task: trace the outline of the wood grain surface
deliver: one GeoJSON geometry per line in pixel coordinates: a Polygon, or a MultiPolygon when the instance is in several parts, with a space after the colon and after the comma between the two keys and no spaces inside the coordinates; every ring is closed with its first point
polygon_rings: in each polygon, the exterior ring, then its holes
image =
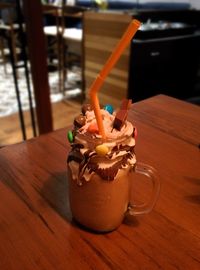
{"type": "Polygon", "coordinates": [[[136,150],[137,159],[153,166],[158,170],[161,180],[161,189],[160,196],[155,208],[150,214],[139,217],[127,217],[124,222],[117,230],[107,234],[96,234],[83,230],[73,221],[69,207],[67,192],[68,187],[66,175],[66,159],[69,147],[66,137],[66,130],[64,129],[15,145],[5,147],[0,150],[0,269],[4,270],[21,269],[60,269],[192,269],[200,269],[200,151],[199,147],[200,139],[200,107],[160,95],[135,104],[130,111],[129,118],[138,128],[138,136],[136,150]]]}

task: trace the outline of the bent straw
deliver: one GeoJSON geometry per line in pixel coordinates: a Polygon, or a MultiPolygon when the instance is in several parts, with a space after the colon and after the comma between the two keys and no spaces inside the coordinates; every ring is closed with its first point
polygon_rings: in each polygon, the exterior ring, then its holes
{"type": "Polygon", "coordinates": [[[139,21],[134,19],[135,20],[132,20],[128,27],[126,31],[117,45],[109,58],[97,77],[91,86],[89,92],[96,119],[99,131],[99,133],[102,137],[104,140],[106,137],[102,119],[100,111],[100,107],[99,102],[97,95],[97,93],[104,82],[104,80],[121,55],[122,53],[129,43],[132,37],[134,36],[141,24],[139,21]]]}

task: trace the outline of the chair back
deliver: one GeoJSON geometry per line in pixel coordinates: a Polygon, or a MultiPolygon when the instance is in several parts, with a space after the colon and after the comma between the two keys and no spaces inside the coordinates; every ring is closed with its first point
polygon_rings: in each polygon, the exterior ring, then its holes
{"type": "Polygon", "coordinates": [[[44,16],[49,16],[49,15],[55,20],[55,24],[57,28],[57,32],[59,32],[59,28],[60,22],[59,17],[60,19],[60,8],[57,6],[50,4],[46,4],[42,5],[42,11],[44,16]]]}
{"type": "MultiPolygon", "coordinates": [[[[76,19],[80,20],[81,24],[83,19],[83,14],[87,9],[87,8],[80,6],[76,6],[67,5],[63,4],[61,8],[62,8],[61,15],[62,13],[62,24],[61,22],[62,28],[62,33],[64,33],[66,27],[68,27],[67,19],[65,18],[70,18],[71,20],[76,19]]],[[[76,28],[75,26],[74,28],[76,28]]]]}
{"type": "MultiPolygon", "coordinates": [[[[68,47],[67,43],[70,42],[75,42],[80,45],[80,55],[79,59],[81,68],[81,83],[82,101],[83,101],[85,96],[84,69],[83,37],[83,28],[82,30],[83,15],[86,10],[88,10],[88,8],[80,6],[73,5],[67,5],[63,4],[61,8],[62,8],[61,14],[62,14],[61,30],[61,34],[63,38],[63,53],[62,58],[65,59],[63,64],[63,71],[64,69],[63,76],[63,82],[65,82],[66,78],[66,69],[64,66],[67,66],[66,63],[67,62],[65,58],[67,58],[66,55],[67,55],[68,47]],[[74,26],[71,26],[72,22],[74,22],[74,26]]],[[[64,92],[64,88],[63,86],[63,90],[64,92]]]]}
{"type": "Polygon", "coordinates": [[[88,8],[80,6],[73,5],[75,6],[67,5],[63,5],[62,8],[64,13],[67,14],[76,14],[81,13],[87,10],[88,8]]]}

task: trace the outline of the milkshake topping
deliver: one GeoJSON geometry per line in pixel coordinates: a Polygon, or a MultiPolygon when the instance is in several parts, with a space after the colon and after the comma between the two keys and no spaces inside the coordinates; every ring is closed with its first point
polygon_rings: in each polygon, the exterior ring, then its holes
{"type": "MultiPolygon", "coordinates": [[[[111,115],[111,110],[101,109],[101,114],[103,123],[105,130],[106,139],[103,139],[99,133],[94,112],[89,105],[84,105],[82,109],[82,114],[75,118],[74,123],[74,127],[72,132],[74,136],[72,140],[68,140],[71,144],[71,150],[68,156],[67,162],[71,171],[73,180],[77,182],[78,185],[82,185],[85,181],[90,181],[94,173],[98,174],[103,180],[109,181],[113,181],[119,171],[128,168],[132,169],[136,162],[134,150],[135,144],[135,138],[134,133],[135,129],[131,123],[125,119],[117,130],[114,125],[118,113],[114,112],[111,115]]],[[[126,103],[130,108],[130,102],[123,102],[122,105],[126,103]]]]}

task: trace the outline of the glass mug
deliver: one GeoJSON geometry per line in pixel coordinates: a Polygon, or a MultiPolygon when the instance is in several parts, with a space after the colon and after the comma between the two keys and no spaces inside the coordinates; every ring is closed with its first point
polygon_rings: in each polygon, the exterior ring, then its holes
{"type": "MultiPolygon", "coordinates": [[[[68,161],[69,200],[73,218],[80,224],[93,231],[100,232],[108,232],[114,230],[122,223],[126,214],[134,215],[138,215],[150,212],[154,206],[159,194],[160,184],[158,175],[155,169],[148,165],[141,163],[135,161],[134,147],[125,146],[123,153],[132,155],[134,159],[134,164],[123,164],[114,177],[114,179],[105,180],[106,175],[99,175],[95,162],[100,166],[105,163],[105,157],[96,157],[91,153],[91,158],[93,158],[93,169],[86,170],[86,166],[81,165],[82,161],[77,158],[81,152],[75,146],[69,154],[68,161]],[[134,174],[143,174],[152,184],[152,191],[151,196],[148,202],[137,206],[131,202],[131,196],[133,189],[134,174]],[[71,174],[76,171],[80,178],[80,166],[82,169],[82,176],[89,172],[90,176],[90,180],[82,181],[71,174]],[[73,160],[73,154],[75,158],[73,160]],[[74,162],[72,166],[72,161],[74,162]]],[[[79,140],[77,146],[84,148],[87,144],[87,148],[95,149],[95,146],[100,144],[102,140],[96,139],[91,139],[86,136],[82,136],[81,140],[79,140]]],[[[119,138],[113,142],[113,140],[104,142],[110,147],[114,143],[116,151],[119,153],[119,145],[128,145],[131,136],[130,138],[124,137],[119,138]]],[[[112,159],[112,164],[116,161],[112,159]]],[[[110,166],[107,163],[107,168],[110,166]]],[[[106,162],[110,163],[107,159],[106,162]]],[[[88,157],[88,151],[86,151],[88,157]]]]}

